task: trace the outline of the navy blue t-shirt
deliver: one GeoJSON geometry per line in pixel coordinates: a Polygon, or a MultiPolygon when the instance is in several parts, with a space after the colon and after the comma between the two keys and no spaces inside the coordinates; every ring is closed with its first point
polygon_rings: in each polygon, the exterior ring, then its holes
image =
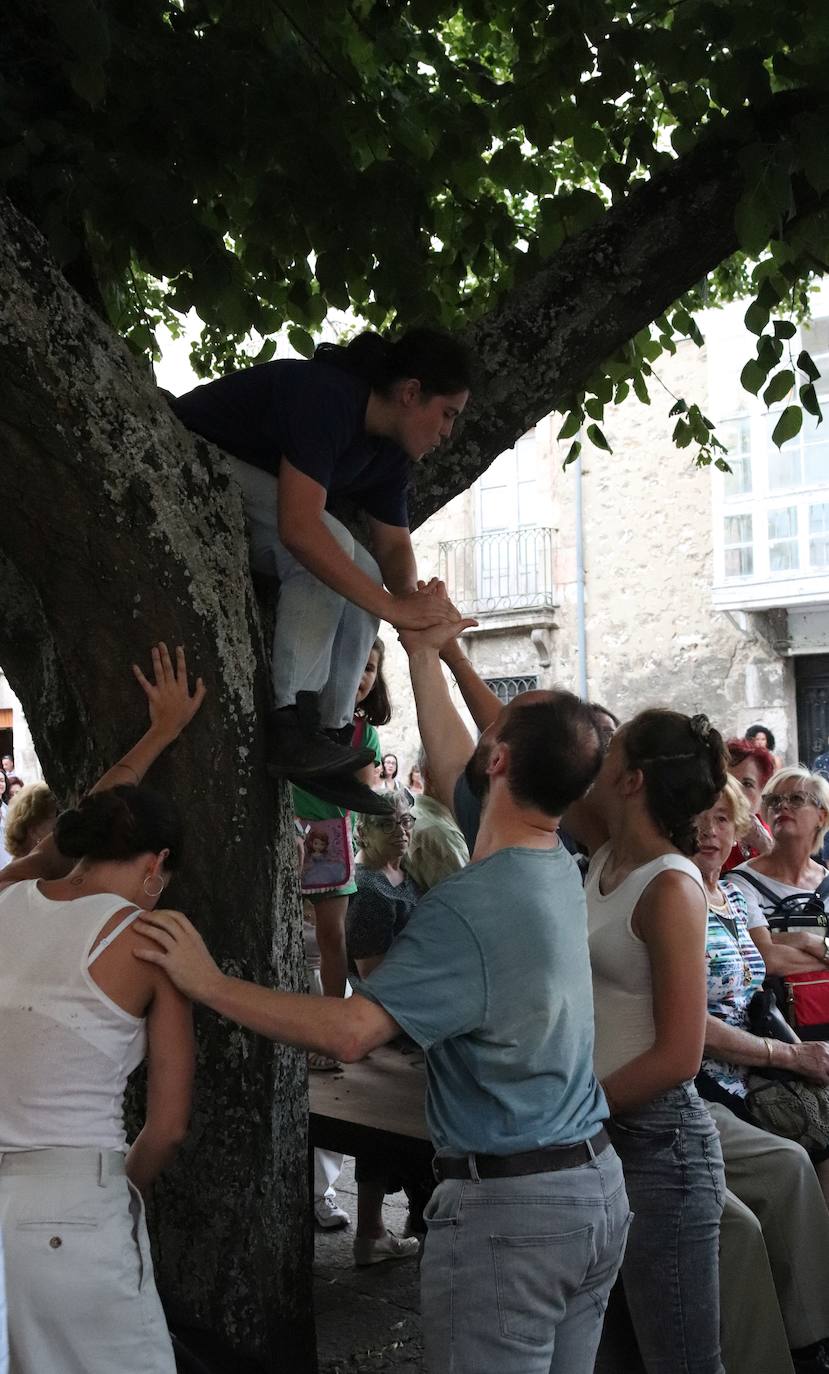
{"type": "Polygon", "coordinates": [[[172,401],[172,409],[185,426],[237,458],[278,476],[282,456],[331,494],[352,498],[371,516],[389,525],[408,527],[407,494],[410,462],[401,448],[391,440],[367,435],[364,426],[369,384],[342,369],[315,361],[279,360],[244,369],[198,387],[172,401]]]}

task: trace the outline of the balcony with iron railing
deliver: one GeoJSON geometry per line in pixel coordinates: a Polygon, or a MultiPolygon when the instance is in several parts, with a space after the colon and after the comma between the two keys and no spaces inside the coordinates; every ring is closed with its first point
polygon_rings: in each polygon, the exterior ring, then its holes
{"type": "Polygon", "coordinates": [[[464,616],[502,617],[517,613],[541,612],[551,615],[556,606],[553,572],[554,532],[551,528],[528,526],[516,529],[485,533],[473,537],[442,541],[439,546],[439,570],[450,597],[464,616]]]}

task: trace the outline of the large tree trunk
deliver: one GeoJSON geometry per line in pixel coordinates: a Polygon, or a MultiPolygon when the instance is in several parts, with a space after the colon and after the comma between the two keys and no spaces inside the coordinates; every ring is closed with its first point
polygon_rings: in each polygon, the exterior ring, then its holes
{"type": "MultiPolygon", "coordinates": [[[[187,861],[168,898],[191,915],[225,968],[265,984],[297,989],[303,980],[298,900],[288,797],[268,780],[262,761],[261,719],[267,699],[259,623],[249,575],[240,498],[219,456],[184,433],[126,348],[87,310],[46,256],[41,236],[5,202],[0,213],[0,436],[4,499],[0,660],[24,706],[48,781],[63,800],[86,788],[144,729],[144,704],[128,670],[156,638],[186,645],[190,662],[210,686],[205,707],[150,780],[177,798],[187,822],[187,861]]],[[[306,1156],[307,1099],[304,1058],[206,1014],[199,1014],[199,1062],[192,1129],[176,1166],[157,1189],[154,1220],[159,1282],[173,1323],[210,1329],[266,1370],[289,1374],[314,1370],[306,1156]]]]}

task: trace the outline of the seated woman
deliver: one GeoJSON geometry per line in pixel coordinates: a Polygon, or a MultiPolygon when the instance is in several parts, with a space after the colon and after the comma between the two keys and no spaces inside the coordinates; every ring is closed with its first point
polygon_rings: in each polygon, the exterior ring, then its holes
{"type": "Polygon", "coordinates": [[[182,651],[174,670],[165,648],[154,649],[155,683],[141,679],[150,701],[151,729],[80,804],[58,818],[54,833],[0,874],[0,939],[4,953],[0,978],[0,1222],[5,1248],[11,1369],[23,1374],[175,1374],[173,1350],[155,1285],[141,1194],[171,1161],[188,1125],[194,1054],[189,1003],[135,955],[134,919],[155,906],[181,856],[181,824],[173,804],[144,786],[122,784],[126,772],[139,784],[147,768],[186,725],[202,701],[202,685],[191,698],[182,651]],[[121,1108],[127,1077],[148,1057],[147,1115],[142,1130],[128,1149],[121,1108]]]}
{"type": "Polygon", "coordinates": [[[722,861],[750,825],[749,805],[739,784],[731,777],[712,808],[698,817],[699,848],[693,859],[703,877],[708,903],[707,945],[708,1016],[702,1070],[697,1082],[720,1132],[729,1196],[721,1230],[720,1274],[724,1357],[726,1369],[783,1370],[790,1354],[773,1348],[778,1336],[778,1303],[796,1370],[820,1369],[813,1346],[829,1334],[829,1310],[825,1295],[825,1277],[829,1270],[829,1212],[821,1206],[819,1185],[808,1155],[799,1145],[754,1126],[746,1106],[749,1072],[773,1064],[821,1084],[829,1083],[829,1047],[821,1043],[787,1044],[758,1037],[749,1030],[748,1003],[766,975],[762,958],[747,932],[744,894],[729,878],[718,881],[722,861]],[[770,1296],[759,1302],[762,1273],[770,1269],[774,1285],[770,1296]],[[752,1215],[747,1218],[729,1204],[733,1194],[752,1215]],[[762,1234],[751,1237],[753,1217],[762,1234]]]}
{"type": "Polygon", "coordinates": [[[724,873],[749,859],[769,853],[773,845],[771,833],[766,823],[760,816],[763,790],[775,772],[776,766],[775,761],[769,750],[755,740],[732,738],[727,741],[729,760],[728,768],[730,775],[736,779],[742,789],[750,811],[750,820],[748,828],[737,840],[723,867],[724,873]]]}
{"type": "MultiPolygon", "coordinates": [[[[359,845],[356,874],[357,892],[351,899],[345,926],[349,959],[362,979],[381,963],[396,937],[404,928],[421,893],[405,869],[405,858],[414,824],[411,794],[400,788],[394,794],[394,813],[387,817],[361,816],[357,821],[356,834],[359,845]]],[[[409,1203],[408,1231],[423,1233],[422,1210],[433,1189],[434,1179],[419,1177],[383,1152],[363,1151],[356,1158],[355,1176],[358,1187],[358,1217],[353,1249],[355,1264],[360,1266],[417,1256],[420,1245],[415,1235],[398,1238],[384,1226],[382,1207],[385,1194],[405,1190],[409,1203]]]]}
{"type": "MultiPolygon", "coordinates": [[[[829,875],[829,871],[810,856],[820,849],[829,826],[829,783],[821,776],[799,766],[779,770],[763,792],[762,813],[770,826],[774,843],[770,854],[751,859],[730,871],[729,878],[741,891],[746,903],[748,928],[769,973],[785,973],[826,968],[827,949],[822,933],[805,930],[771,933],[766,919],[780,899],[798,893],[813,893],[829,875]],[[754,885],[751,876],[756,876],[765,892],[754,885]]],[[[823,904],[829,913],[828,898],[823,904]]]]}

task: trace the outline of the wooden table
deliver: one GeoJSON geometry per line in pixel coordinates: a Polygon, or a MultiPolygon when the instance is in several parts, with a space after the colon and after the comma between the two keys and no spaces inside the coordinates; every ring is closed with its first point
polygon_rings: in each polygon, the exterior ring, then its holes
{"type": "Polygon", "coordinates": [[[429,1168],[434,1151],[428,1136],[424,1113],[425,1075],[422,1056],[419,1052],[404,1053],[394,1046],[381,1046],[362,1061],[344,1066],[342,1072],[309,1072],[310,1117],[309,1122],[309,1145],[354,1156],[364,1148],[388,1147],[417,1167],[429,1168]]]}

